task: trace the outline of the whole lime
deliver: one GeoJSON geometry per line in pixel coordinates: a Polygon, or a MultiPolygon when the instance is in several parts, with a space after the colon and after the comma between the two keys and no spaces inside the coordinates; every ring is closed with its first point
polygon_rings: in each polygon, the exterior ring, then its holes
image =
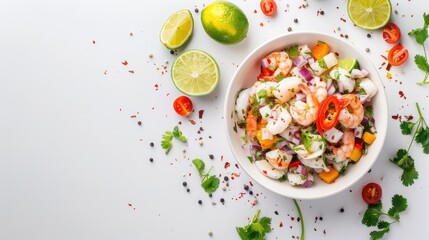
{"type": "Polygon", "coordinates": [[[243,40],[247,35],[249,25],[248,20],[246,16],[240,8],[233,4],[229,2],[223,1],[217,1],[212,3],[203,9],[201,13],[201,19],[202,25],[206,33],[212,38],[218,42],[224,44],[234,44],[239,42],[243,40]]]}

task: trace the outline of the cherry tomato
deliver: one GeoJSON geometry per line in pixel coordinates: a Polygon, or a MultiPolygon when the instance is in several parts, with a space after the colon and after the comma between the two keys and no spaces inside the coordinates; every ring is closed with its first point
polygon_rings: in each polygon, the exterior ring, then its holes
{"type": "Polygon", "coordinates": [[[386,42],[391,44],[395,43],[400,40],[401,34],[399,27],[396,24],[392,23],[389,23],[384,27],[383,32],[383,37],[386,42]]]}
{"type": "Polygon", "coordinates": [[[393,66],[398,66],[403,64],[408,58],[409,54],[407,49],[405,48],[400,44],[398,44],[391,49],[389,50],[388,57],[388,62],[393,66]]]}
{"type": "Polygon", "coordinates": [[[376,183],[371,182],[364,186],[364,187],[362,190],[362,197],[365,202],[369,204],[375,204],[379,202],[381,198],[382,194],[382,190],[381,186],[376,183]]]}
{"type": "Polygon", "coordinates": [[[333,128],[338,122],[339,115],[340,111],[340,103],[338,99],[334,96],[333,95],[323,100],[318,111],[318,117],[316,121],[316,125],[320,135],[322,135],[323,134],[323,130],[329,130],[333,128]]]}
{"type": "Polygon", "coordinates": [[[295,160],[291,162],[288,167],[290,169],[298,166],[302,164],[299,160],[295,160]]]}
{"type": "Polygon", "coordinates": [[[275,1],[273,0],[261,0],[260,5],[262,12],[267,16],[272,16],[276,13],[277,9],[277,5],[275,1]]]}
{"type": "Polygon", "coordinates": [[[180,97],[176,98],[173,104],[173,107],[177,114],[181,115],[182,116],[186,116],[191,113],[191,112],[193,109],[193,104],[191,100],[191,99],[186,96],[178,96],[180,97]]]}

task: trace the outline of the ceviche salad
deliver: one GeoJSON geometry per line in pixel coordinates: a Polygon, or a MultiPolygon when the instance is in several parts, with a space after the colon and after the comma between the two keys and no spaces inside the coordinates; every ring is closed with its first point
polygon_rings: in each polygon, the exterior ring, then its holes
{"type": "Polygon", "coordinates": [[[365,69],[360,69],[358,61],[352,58],[338,59],[339,54],[332,52],[330,46],[326,43],[319,41],[312,49],[307,45],[291,46],[283,50],[271,53],[261,60],[261,71],[255,83],[250,87],[239,92],[236,101],[235,111],[237,118],[236,126],[244,130],[242,138],[245,147],[249,154],[248,158],[262,174],[270,178],[288,182],[294,186],[311,187],[314,181],[314,175],[318,175],[325,183],[333,183],[337,178],[345,173],[349,163],[357,163],[361,156],[367,153],[367,147],[375,141],[376,137],[371,101],[377,92],[376,86],[370,79],[365,69]]]}

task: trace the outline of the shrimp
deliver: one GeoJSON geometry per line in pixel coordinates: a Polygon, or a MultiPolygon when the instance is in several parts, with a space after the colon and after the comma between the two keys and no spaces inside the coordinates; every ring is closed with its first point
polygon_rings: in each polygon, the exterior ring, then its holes
{"type": "Polygon", "coordinates": [[[324,80],[319,77],[314,77],[315,83],[316,81],[315,89],[315,93],[317,98],[320,104],[325,98],[326,100],[327,94],[327,84],[324,80]]]}
{"type": "Polygon", "coordinates": [[[293,119],[301,125],[306,126],[307,126],[313,123],[317,118],[317,114],[319,107],[319,103],[317,98],[315,94],[311,92],[305,84],[301,83],[300,82],[299,87],[307,96],[306,98],[306,102],[300,101],[293,102],[290,108],[290,112],[292,116],[293,119]]]}
{"type": "Polygon", "coordinates": [[[340,103],[344,108],[340,111],[339,117],[339,121],[344,127],[352,129],[358,127],[358,125],[362,122],[364,114],[364,109],[358,97],[354,94],[347,94],[342,96],[340,103]]]}
{"type": "Polygon", "coordinates": [[[239,120],[245,119],[245,117],[247,113],[247,109],[250,103],[249,102],[249,98],[251,90],[249,87],[248,89],[242,90],[239,94],[236,100],[236,110],[237,116],[239,120]]]}
{"type": "Polygon", "coordinates": [[[268,80],[276,80],[276,77],[279,75],[286,77],[290,71],[292,67],[292,61],[289,57],[287,53],[284,51],[280,51],[282,52],[274,52],[267,56],[268,61],[269,59],[269,64],[268,68],[273,69],[274,69],[274,72],[272,76],[264,76],[263,79],[268,80]]]}
{"type": "Polygon", "coordinates": [[[288,127],[292,120],[292,119],[288,111],[284,108],[279,105],[275,105],[273,109],[271,110],[275,111],[275,114],[271,114],[268,118],[268,123],[266,127],[266,128],[270,133],[274,135],[278,134],[282,132],[288,127]]]}
{"type": "Polygon", "coordinates": [[[293,156],[288,154],[287,155],[285,151],[278,149],[274,149],[276,150],[272,150],[266,153],[266,158],[271,165],[275,168],[279,170],[284,170],[288,167],[290,162],[291,162],[293,156]]]}
{"type": "Polygon", "coordinates": [[[295,96],[298,91],[298,87],[300,83],[302,83],[301,79],[297,77],[290,77],[283,79],[281,82],[277,83],[276,87],[272,90],[272,94],[278,99],[280,103],[283,103],[288,102],[291,98],[295,97],[295,96]]]}
{"type": "Polygon", "coordinates": [[[335,156],[335,160],[336,162],[340,162],[344,160],[349,157],[354,147],[355,143],[355,139],[353,131],[350,129],[346,129],[343,136],[342,140],[342,144],[340,147],[332,149],[335,156]]]}

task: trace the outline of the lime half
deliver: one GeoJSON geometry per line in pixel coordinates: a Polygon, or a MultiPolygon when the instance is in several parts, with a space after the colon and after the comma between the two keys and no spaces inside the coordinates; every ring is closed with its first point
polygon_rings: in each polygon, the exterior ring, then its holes
{"type": "Polygon", "coordinates": [[[349,0],[347,8],[348,14],[352,22],[358,26],[364,29],[373,30],[378,29],[384,26],[389,22],[391,15],[391,5],[390,0],[349,0]]]}
{"type": "Polygon", "coordinates": [[[193,31],[193,18],[191,12],[188,10],[182,10],[177,12],[170,16],[164,24],[161,30],[160,35],[160,41],[169,49],[176,49],[180,47],[186,43],[191,36],[193,31]]]}
{"type": "Polygon", "coordinates": [[[346,58],[344,59],[339,59],[338,62],[338,67],[339,67],[348,71],[349,72],[350,72],[354,69],[359,69],[359,67],[360,67],[358,62],[357,59],[346,58]]]}
{"type": "Polygon", "coordinates": [[[200,96],[210,94],[215,89],[219,82],[220,77],[219,68],[215,60],[210,55],[203,51],[192,49],[194,50],[188,50],[177,57],[172,66],[171,74],[173,82],[177,88],[177,89],[187,95],[194,96],[200,96]]]}

